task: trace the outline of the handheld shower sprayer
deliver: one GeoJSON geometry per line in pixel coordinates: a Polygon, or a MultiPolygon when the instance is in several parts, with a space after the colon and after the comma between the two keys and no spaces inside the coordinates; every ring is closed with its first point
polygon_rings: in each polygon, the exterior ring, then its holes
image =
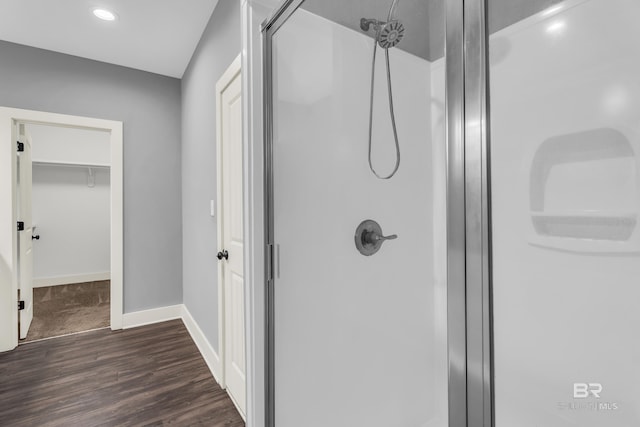
{"type": "Polygon", "coordinates": [[[403,39],[405,30],[403,25],[400,21],[396,19],[396,11],[398,0],[393,0],[387,16],[387,21],[380,21],[376,19],[364,18],[360,19],[360,27],[365,32],[369,32],[373,26],[375,33],[375,39],[372,60],[370,99],[369,129],[368,152],[368,160],[370,169],[375,176],[380,179],[389,179],[394,176],[399,167],[400,161],[400,151],[394,112],[389,54],[388,49],[396,46],[403,39]],[[373,117],[374,88],[375,84],[375,65],[377,50],[378,46],[385,50],[386,67],[387,75],[387,83],[390,115],[396,150],[396,161],[393,171],[388,175],[384,176],[379,174],[372,165],[372,139],[373,117]]]}

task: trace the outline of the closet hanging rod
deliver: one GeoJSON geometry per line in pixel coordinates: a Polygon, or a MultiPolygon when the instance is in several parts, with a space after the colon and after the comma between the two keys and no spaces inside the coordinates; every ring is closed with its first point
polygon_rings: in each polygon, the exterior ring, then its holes
{"type": "Polygon", "coordinates": [[[94,164],[74,162],[63,162],[41,161],[33,161],[32,164],[35,165],[62,166],[60,167],[74,167],[98,169],[100,168],[105,169],[109,169],[111,165],[101,164],[94,164]]]}

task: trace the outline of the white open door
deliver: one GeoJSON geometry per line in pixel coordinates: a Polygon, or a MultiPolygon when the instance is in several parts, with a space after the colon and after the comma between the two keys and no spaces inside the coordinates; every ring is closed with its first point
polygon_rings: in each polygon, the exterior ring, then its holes
{"type": "Polygon", "coordinates": [[[19,311],[19,339],[25,339],[33,318],[33,253],[32,236],[33,232],[32,225],[32,168],[31,139],[24,131],[24,125],[20,125],[19,150],[17,158],[18,166],[18,189],[17,193],[19,230],[18,235],[18,278],[19,300],[24,303],[24,308],[19,311]]]}
{"type": "Polygon", "coordinates": [[[245,350],[243,253],[244,249],[243,226],[243,166],[241,85],[240,62],[238,58],[221,78],[217,85],[218,115],[218,140],[219,216],[218,223],[220,250],[229,256],[221,258],[220,267],[222,275],[223,293],[224,330],[223,355],[224,382],[228,392],[244,416],[246,408],[246,383],[245,350]]]}

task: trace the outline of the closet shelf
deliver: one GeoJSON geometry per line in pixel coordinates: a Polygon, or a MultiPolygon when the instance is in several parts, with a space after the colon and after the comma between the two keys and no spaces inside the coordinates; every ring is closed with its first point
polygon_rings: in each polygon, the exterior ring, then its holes
{"type": "Polygon", "coordinates": [[[43,161],[39,161],[35,160],[31,163],[34,165],[39,165],[67,167],[78,167],[83,168],[98,169],[100,168],[105,169],[109,169],[111,165],[105,164],[95,164],[75,162],[63,162],[43,161]]]}

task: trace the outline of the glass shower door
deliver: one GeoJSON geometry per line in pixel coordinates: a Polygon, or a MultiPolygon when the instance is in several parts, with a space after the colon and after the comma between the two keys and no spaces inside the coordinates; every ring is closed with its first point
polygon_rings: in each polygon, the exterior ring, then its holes
{"type": "Polygon", "coordinates": [[[499,427],[565,427],[630,427],[640,425],[640,309],[640,221],[640,30],[637,24],[640,13],[640,2],[629,0],[518,1],[515,8],[512,0],[489,0],[491,121],[491,171],[492,195],[495,425],[499,427]]]}
{"type": "Polygon", "coordinates": [[[273,251],[271,368],[274,418],[276,427],[390,427],[446,427],[447,421],[446,189],[445,144],[444,1],[422,2],[409,1],[307,0],[266,36],[270,64],[272,132],[268,168],[271,179],[270,198],[272,213],[270,235],[273,251]]]}

